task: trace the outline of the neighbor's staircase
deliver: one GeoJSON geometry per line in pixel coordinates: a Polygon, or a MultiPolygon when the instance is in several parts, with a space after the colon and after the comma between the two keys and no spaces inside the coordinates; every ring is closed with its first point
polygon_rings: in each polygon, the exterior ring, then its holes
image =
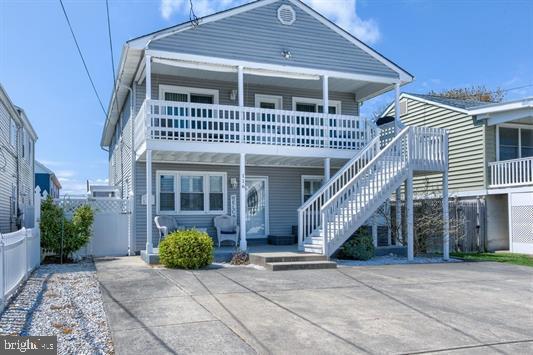
{"type": "Polygon", "coordinates": [[[414,171],[443,171],[447,166],[447,132],[441,129],[418,127],[405,127],[382,149],[379,134],[364,149],[360,151],[318,191],[298,209],[299,227],[299,247],[307,252],[318,253],[330,257],[357,229],[363,225],[390,196],[408,177],[414,171]]]}

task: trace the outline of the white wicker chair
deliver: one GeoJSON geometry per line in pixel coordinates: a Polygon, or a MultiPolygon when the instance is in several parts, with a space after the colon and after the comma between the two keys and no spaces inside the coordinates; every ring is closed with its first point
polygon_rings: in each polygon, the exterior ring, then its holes
{"type": "Polygon", "coordinates": [[[159,244],[163,238],[168,234],[173,232],[179,229],[180,227],[177,222],[175,218],[171,216],[156,216],[154,219],[156,226],[159,231],[159,244]]]}
{"type": "Polygon", "coordinates": [[[237,247],[239,235],[239,226],[237,225],[236,218],[228,215],[221,215],[214,218],[214,225],[217,231],[218,246],[220,247],[222,241],[226,240],[230,240],[234,242],[237,247]]]}

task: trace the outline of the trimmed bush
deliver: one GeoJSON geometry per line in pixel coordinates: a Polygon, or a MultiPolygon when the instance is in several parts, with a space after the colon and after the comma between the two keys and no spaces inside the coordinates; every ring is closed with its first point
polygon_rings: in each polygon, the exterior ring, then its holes
{"type": "Polygon", "coordinates": [[[362,260],[368,260],[375,256],[375,250],[372,237],[364,230],[360,229],[340,248],[339,253],[339,258],[343,259],[362,260]]]}
{"type": "Polygon", "coordinates": [[[204,232],[193,229],[187,230],[177,231],[170,234],[160,243],[159,250],[160,262],[167,267],[172,268],[197,269],[209,265],[213,260],[214,245],[212,239],[204,232]]]}

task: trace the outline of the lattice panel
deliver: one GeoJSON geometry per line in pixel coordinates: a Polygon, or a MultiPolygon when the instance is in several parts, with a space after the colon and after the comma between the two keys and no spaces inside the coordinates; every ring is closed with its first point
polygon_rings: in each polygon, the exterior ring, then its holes
{"type": "Polygon", "coordinates": [[[55,203],[63,208],[66,214],[72,214],[79,207],[83,205],[87,205],[91,206],[96,213],[108,214],[109,213],[130,213],[129,200],[125,199],[97,199],[75,198],[68,198],[66,199],[61,199],[55,200],[55,203]]]}
{"type": "Polygon", "coordinates": [[[513,206],[511,211],[512,213],[512,222],[511,226],[512,230],[512,241],[515,243],[524,243],[533,244],[533,206],[513,206]]]}

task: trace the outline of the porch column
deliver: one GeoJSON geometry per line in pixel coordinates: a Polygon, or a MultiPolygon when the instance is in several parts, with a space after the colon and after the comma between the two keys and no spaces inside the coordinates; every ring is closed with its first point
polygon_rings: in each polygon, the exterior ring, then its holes
{"type": "Polygon", "coordinates": [[[443,224],[443,256],[444,260],[449,260],[449,214],[448,191],[448,134],[446,133],[444,138],[443,151],[445,159],[444,169],[442,181],[443,187],[443,224]]]}
{"type": "Polygon", "coordinates": [[[147,55],[145,57],[145,75],[146,93],[146,97],[145,95],[146,100],[150,100],[151,98],[151,56],[147,55]]]}
{"type": "Polygon", "coordinates": [[[324,161],[324,184],[328,182],[330,179],[330,174],[331,176],[330,169],[330,158],[325,158],[324,161]]]}
{"type": "Polygon", "coordinates": [[[376,213],[377,213],[376,211],[372,217],[372,234],[373,244],[376,249],[378,245],[378,228],[376,218],[376,213]]]}
{"type": "Polygon", "coordinates": [[[245,250],[247,249],[246,230],[246,187],[245,164],[245,153],[240,153],[240,192],[239,190],[240,203],[239,207],[240,223],[239,231],[240,235],[240,249],[245,250]]]}
{"type": "Polygon", "coordinates": [[[411,261],[414,259],[414,229],[413,231],[414,226],[413,219],[414,219],[413,212],[413,173],[410,168],[409,174],[407,180],[406,200],[407,220],[407,249],[408,260],[411,261]]]}
{"type": "Polygon", "coordinates": [[[401,200],[401,188],[398,188],[395,193],[396,197],[396,228],[396,241],[398,245],[402,245],[404,244],[402,238],[402,221],[401,200]]]}
{"type": "MultiPolygon", "coordinates": [[[[238,106],[241,108],[245,107],[244,106],[244,79],[243,66],[239,66],[237,67],[238,81],[238,106]]],[[[241,111],[239,114],[239,120],[240,142],[244,144],[244,113],[241,111]]]]}
{"type": "Polygon", "coordinates": [[[146,247],[146,253],[149,254],[153,253],[152,236],[152,174],[152,151],[148,149],[146,152],[146,206],[146,230],[147,234],[146,247]]]}
{"type": "MultiPolygon", "coordinates": [[[[323,113],[327,115],[328,113],[329,115],[329,78],[326,74],[322,76],[323,92],[323,113]]],[[[324,124],[324,141],[325,147],[329,147],[329,140],[330,136],[329,127],[329,117],[326,116],[324,124]]],[[[339,114],[341,113],[336,113],[339,114]]]]}
{"type": "Polygon", "coordinates": [[[398,134],[400,129],[399,130],[401,120],[400,109],[400,84],[396,82],[395,87],[395,134],[398,134]]]}

